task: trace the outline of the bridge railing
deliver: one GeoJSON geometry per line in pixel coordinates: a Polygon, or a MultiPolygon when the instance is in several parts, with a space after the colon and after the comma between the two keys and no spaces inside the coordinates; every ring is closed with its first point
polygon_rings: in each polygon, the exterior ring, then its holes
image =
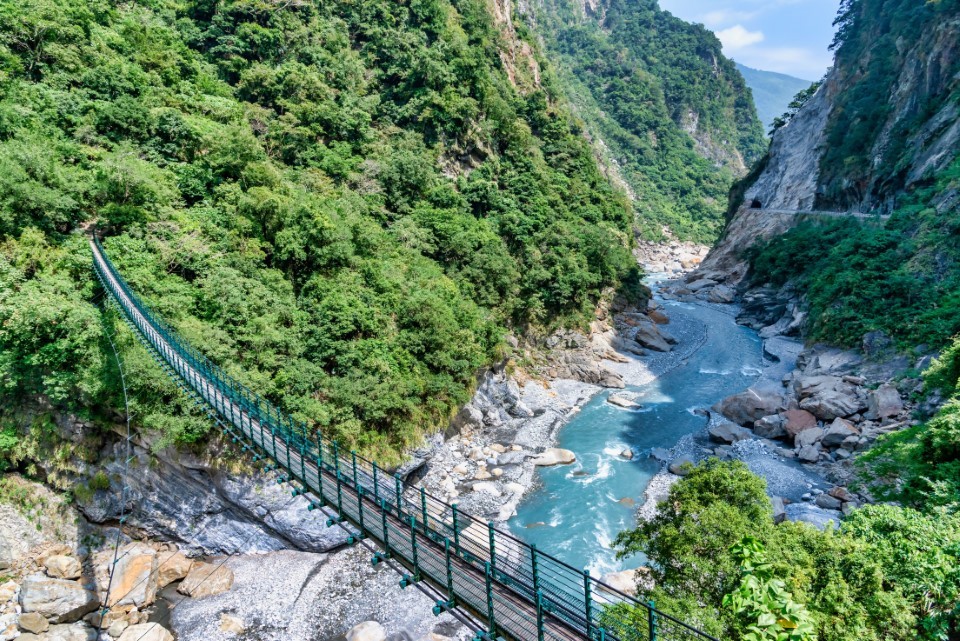
{"type": "Polygon", "coordinates": [[[553,618],[583,638],[631,641],[676,640],[718,641],[675,618],[629,596],[500,529],[429,494],[425,489],[406,485],[403,480],[354,452],[344,452],[337,442],[319,436],[313,439],[307,423],[299,422],[233,378],[187,343],[133,292],[108,257],[98,239],[93,238],[94,248],[109,273],[94,259],[96,275],[147,344],[172,368],[174,353],[193,372],[174,367],[174,373],[258,448],[320,497],[311,507],[328,505],[361,529],[402,553],[404,565],[416,573],[423,569],[442,585],[445,568],[420,568],[415,553],[417,535],[447,550],[458,559],[474,567],[479,576],[489,577],[486,592],[461,582],[447,587],[460,589],[458,596],[491,625],[492,638],[520,638],[501,621],[506,617],[522,618],[520,614],[505,614],[501,603],[496,607],[488,584],[493,583],[533,606],[538,618],[536,625],[539,639],[545,639],[544,618],[553,618]],[[343,503],[342,490],[345,485],[354,493],[356,505],[343,503]],[[323,478],[324,472],[336,479],[336,484],[323,478]],[[308,463],[315,465],[319,475],[308,468],[308,463]],[[398,531],[395,521],[408,526],[398,531]],[[212,394],[203,381],[215,389],[212,394]]]}

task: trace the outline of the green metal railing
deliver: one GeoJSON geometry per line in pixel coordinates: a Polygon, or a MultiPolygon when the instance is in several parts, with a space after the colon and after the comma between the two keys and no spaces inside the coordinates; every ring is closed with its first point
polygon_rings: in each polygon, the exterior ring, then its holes
{"type": "Polygon", "coordinates": [[[482,626],[477,639],[517,639],[521,640],[576,639],[639,641],[718,640],[611,587],[500,530],[415,487],[351,451],[342,451],[338,442],[312,436],[308,428],[227,375],[182,339],[134,294],[107,257],[98,239],[91,239],[95,274],[135,333],[182,390],[208,409],[234,443],[281,474],[277,481],[292,483],[294,495],[303,494],[309,499],[309,509],[323,508],[331,515],[327,524],[352,525],[351,544],[367,539],[377,544],[372,563],[388,562],[402,572],[401,587],[424,583],[437,598],[434,614],[450,610],[464,611],[482,626]]]}

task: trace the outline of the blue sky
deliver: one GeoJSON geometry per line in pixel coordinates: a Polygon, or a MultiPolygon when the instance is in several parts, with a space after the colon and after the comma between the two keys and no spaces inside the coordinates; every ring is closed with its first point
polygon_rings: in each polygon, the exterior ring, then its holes
{"type": "Polygon", "coordinates": [[[687,21],[701,23],[716,33],[723,44],[725,54],[743,64],[754,68],[785,73],[807,80],[818,80],[832,63],[832,54],[827,49],[833,37],[832,23],[839,4],[839,0],[659,0],[662,8],[687,21]]]}

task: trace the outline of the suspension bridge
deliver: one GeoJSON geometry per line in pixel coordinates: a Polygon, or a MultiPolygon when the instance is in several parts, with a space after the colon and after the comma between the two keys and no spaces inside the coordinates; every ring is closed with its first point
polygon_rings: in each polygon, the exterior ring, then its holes
{"type": "Polygon", "coordinates": [[[339,525],[350,532],[349,543],[370,546],[372,564],[386,564],[401,573],[400,586],[420,589],[434,600],[433,614],[450,612],[476,632],[476,641],[590,640],[595,641],[718,641],[712,637],[655,608],[654,604],[641,602],[552,557],[485,522],[410,485],[352,451],[344,452],[337,443],[319,436],[229,376],[192,347],[148,308],[132,291],[111,262],[97,237],[90,237],[95,275],[128,325],[181,390],[205,408],[239,449],[278,474],[278,482],[291,484],[293,496],[304,494],[311,510],[320,509],[329,515],[328,526],[339,525]]]}

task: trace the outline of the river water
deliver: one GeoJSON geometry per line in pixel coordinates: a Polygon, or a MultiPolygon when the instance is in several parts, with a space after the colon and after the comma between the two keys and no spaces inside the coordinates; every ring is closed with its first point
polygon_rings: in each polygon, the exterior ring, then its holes
{"type": "Polygon", "coordinates": [[[673,448],[684,437],[703,430],[708,418],[694,410],[707,408],[727,396],[744,390],[757,382],[765,368],[778,367],[764,361],[762,341],[754,331],[736,324],[734,318],[721,306],[661,301],[672,322],[666,327],[681,341],[674,354],[645,357],[623,367],[625,379],[643,382],[623,390],[605,390],[597,395],[559,431],[558,446],[575,452],[578,461],[571,465],[539,469],[540,484],[529,492],[508,524],[513,534],[577,568],[588,568],[594,576],[643,564],[643,557],[618,560],[610,544],[619,532],[635,526],[637,508],[644,503],[644,491],[661,465],[648,455],[652,448],[673,448]],[[623,410],[606,402],[610,394],[636,393],[639,410],[623,410]],[[620,455],[627,447],[635,453],[631,461],[620,455]]]}

